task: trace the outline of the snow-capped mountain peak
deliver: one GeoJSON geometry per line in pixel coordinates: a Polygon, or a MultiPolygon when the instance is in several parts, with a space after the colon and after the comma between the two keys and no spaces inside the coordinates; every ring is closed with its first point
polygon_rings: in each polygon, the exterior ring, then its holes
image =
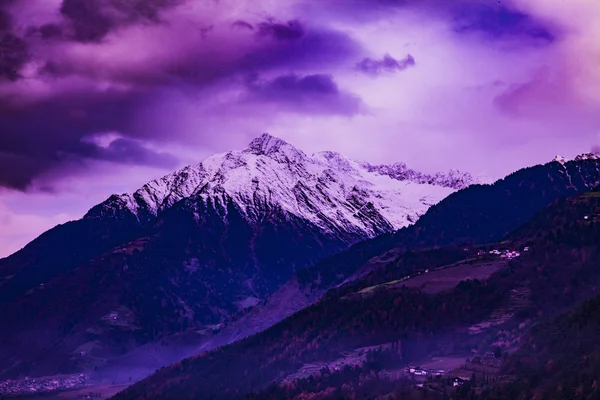
{"type": "Polygon", "coordinates": [[[279,138],[273,136],[267,133],[263,133],[262,135],[256,138],[250,142],[246,149],[243,150],[244,153],[251,153],[257,155],[268,155],[281,150],[288,150],[299,151],[285,141],[279,138]]]}
{"type": "Polygon", "coordinates": [[[245,149],[214,155],[195,165],[189,166],[155,181],[150,182],[134,193],[113,196],[87,213],[86,218],[109,214],[117,215],[124,211],[133,213],[141,223],[150,223],[178,201],[189,199],[206,204],[234,204],[249,221],[257,221],[277,209],[282,214],[298,217],[326,231],[347,232],[369,237],[411,224],[431,206],[453,192],[475,182],[471,175],[454,171],[429,175],[409,169],[405,164],[377,165],[351,160],[336,152],[326,151],[309,156],[285,141],[265,133],[251,141],[245,149]]]}
{"type": "Polygon", "coordinates": [[[551,161],[558,162],[564,164],[571,161],[583,161],[590,160],[595,161],[600,160],[600,154],[593,152],[589,152],[587,153],[583,153],[578,155],[573,159],[569,159],[558,155],[551,161]]]}
{"type": "Polygon", "coordinates": [[[587,153],[584,153],[579,155],[575,157],[574,161],[594,160],[600,160],[600,154],[591,152],[587,153]]]}
{"type": "Polygon", "coordinates": [[[552,161],[561,163],[562,164],[566,163],[568,160],[564,157],[560,155],[556,155],[552,161]]]}

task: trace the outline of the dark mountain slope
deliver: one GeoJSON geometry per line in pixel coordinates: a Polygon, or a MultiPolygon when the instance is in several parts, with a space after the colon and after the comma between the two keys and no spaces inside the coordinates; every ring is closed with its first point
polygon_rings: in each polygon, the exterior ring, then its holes
{"type": "Polygon", "coordinates": [[[520,170],[491,185],[473,185],[450,195],[436,205],[432,206],[415,224],[390,234],[364,241],[343,252],[324,259],[314,266],[300,271],[269,299],[250,310],[226,320],[219,333],[202,339],[201,349],[206,350],[235,341],[263,330],[284,318],[316,301],[328,290],[348,280],[355,279],[388,264],[394,268],[394,261],[407,250],[433,246],[478,244],[501,240],[507,233],[516,228],[558,198],[586,191],[600,183],[600,160],[582,159],[565,163],[553,162],[520,170]],[[280,306],[283,300],[286,306],[280,306]]]}
{"type": "Polygon", "coordinates": [[[357,239],[350,235],[332,237],[295,216],[277,213],[263,219],[260,225],[249,226],[233,203],[227,205],[228,220],[223,220],[211,205],[195,204],[194,211],[201,210],[198,220],[190,216],[187,201],[162,215],[153,235],[131,241],[89,261],[29,291],[3,310],[3,323],[0,329],[3,339],[1,368],[16,366],[12,372],[44,373],[55,369],[62,372],[75,370],[94,357],[98,358],[90,367],[102,364],[102,360],[119,354],[136,346],[191,327],[200,327],[219,322],[223,317],[238,310],[238,303],[263,297],[275,290],[296,270],[315,262],[329,252],[341,250],[347,243],[357,239]],[[86,357],[81,357],[76,349],[93,343],[94,350],[86,357]]]}
{"type": "Polygon", "coordinates": [[[117,395],[115,399],[144,399],[235,398],[284,379],[305,364],[338,359],[342,352],[365,346],[370,346],[399,341],[403,360],[407,361],[427,355],[459,354],[486,343],[497,329],[516,329],[520,322],[537,318],[541,315],[550,315],[598,293],[600,289],[600,244],[600,225],[590,220],[589,216],[600,216],[600,196],[586,195],[557,201],[501,243],[465,252],[462,248],[421,251],[420,256],[408,255],[393,262],[389,270],[396,274],[393,281],[376,287],[357,281],[330,293],[319,302],[295,314],[264,332],[219,349],[183,361],[163,370],[117,395]],[[511,260],[479,251],[484,249],[521,247],[525,244],[532,246],[530,250],[511,260]],[[526,288],[528,303],[519,309],[507,309],[512,291],[526,288]],[[482,322],[489,322],[490,316],[503,308],[507,316],[503,321],[490,323],[477,334],[468,334],[469,328],[482,322]],[[397,280],[412,271],[424,271],[403,282],[397,280]],[[479,277],[474,280],[461,280],[472,276],[479,277]],[[438,286],[426,286],[427,281],[438,286]]]}
{"type": "MultiPolygon", "coordinates": [[[[514,394],[519,396],[535,394],[539,399],[592,399],[600,397],[600,346],[598,342],[600,331],[600,297],[596,297],[548,323],[541,324],[533,328],[519,351],[507,363],[506,370],[519,375],[520,381],[511,388],[514,394]]],[[[493,398],[492,392],[489,397],[493,398]]]]}
{"type": "MultiPolygon", "coordinates": [[[[21,250],[6,258],[0,259],[0,304],[10,301],[21,295],[26,291],[50,280],[56,276],[73,269],[78,265],[111,249],[120,244],[134,239],[144,232],[134,217],[119,219],[85,219],[69,222],[58,226],[44,233],[21,250]]],[[[6,310],[6,306],[0,306],[1,310],[6,310]]]]}

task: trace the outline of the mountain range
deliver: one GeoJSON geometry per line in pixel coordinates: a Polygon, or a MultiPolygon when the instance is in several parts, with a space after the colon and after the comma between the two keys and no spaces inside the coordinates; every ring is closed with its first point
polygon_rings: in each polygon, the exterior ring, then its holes
{"type": "MultiPolygon", "coordinates": [[[[591,192],[557,200],[500,242],[468,247],[456,246],[407,251],[385,266],[329,292],[321,300],[262,332],[234,343],[175,363],[117,395],[115,399],[151,398],[156,399],[219,398],[318,398],[325,399],[350,398],[355,390],[350,384],[354,366],[360,365],[360,385],[371,385],[370,398],[387,394],[376,391],[374,383],[386,388],[388,381],[378,375],[394,374],[394,367],[443,358],[469,358],[476,352],[496,348],[499,354],[524,342],[524,351],[543,352],[546,362],[555,356],[527,341],[529,329],[582,301],[600,294],[600,247],[597,240],[600,234],[600,197],[591,192]],[[387,349],[387,364],[369,365],[356,350],[362,348],[364,353],[373,348],[387,349]],[[322,384],[332,373],[342,380],[338,385],[329,386],[322,384]]],[[[566,358],[569,348],[574,348],[582,358],[585,348],[576,345],[563,335],[553,338],[541,333],[542,325],[533,330],[536,340],[552,341],[552,349],[561,346],[561,356],[566,358]]],[[[559,323],[573,332],[579,329],[567,323],[563,316],[559,323]]],[[[587,341],[595,324],[590,321],[585,330],[587,341]]],[[[556,373],[565,376],[567,367],[555,366],[556,373]]]]}
{"type": "Polygon", "coordinates": [[[396,231],[358,244],[346,251],[324,259],[314,266],[300,271],[267,300],[252,309],[225,321],[218,334],[206,339],[200,349],[206,350],[232,342],[263,330],[286,317],[318,300],[328,290],[348,281],[356,279],[372,270],[381,268],[408,250],[438,246],[479,244],[498,241],[531,218],[540,210],[560,197],[577,194],[591,189],[600,182],[600,160],[596,157],[582,157],[563,163],[553,161],[546,164],[521,169],[492,184],[474,184],[464,190],[457,191],[429,209],[415,224],[396,231]]]}
{"type": "MultiPolygon", "coordinates": [[[[159,372],[122,394],[119,398],[195,398],[200,393],[211,393],[212,398],[235,398],[253,393],[258,396],[272,384],[291,379],[305,364],[327,362],[355,349],[405,340],[404,361],[424,356],[423,347],[464,341],[458,352],[483,341],[470,337],[468,327],[490,333],[477,327],[509,306],[512,291],[524,290],[520,283],[535,279],[531,265],[516,273],[513,265],[524,260],[547,263],[553,274],[562,255],[551,254],[547,243],[556,243],[558,231],[547,223],[565,210],[576,210],[572,202],[560,203],[565,196],[575,199],[600,184],[600,158],[585,154],[573,160],[557,159],[548,163],[519,170],[492,184],[480,184],[472,175],[455,171],[430,175],[411,170],[405,164],[375,165],[352,160],[332,151],[308,155],[280,139],[265,134],[252,141],[245,149],[217,155],[147,184],[132,194],[114,195],[90,210],[82,219],[53,228],[10,257],[0,260],[0,335],[0,376],[12,377],[84,372],[93,374],[97,380],[140,379],[157,369],[193,354],[201,354],[159,372]],[[525,248],[541,249],[510,263],[478,254],[493,248],[525,248]],[[448,284],[432,290],[418,275],[427,270],[452,271],[448,284]],[[237,383],[229,387],[219,386],[227,376],[237,383]],[[344,334],[335,333],[338,325],[344,334]]],[[[593,275],[585,263],[591,281],[573,290],[571,297],[549,299],[547,308],[535,301],[545,293],[528,284],[527,308],[516,310],[529,317],[536,312],[555,313],[593,294],[593,275]]],[[[559,286],[565,282],[552,277],[549,284],[559,286]]],[[[575,228],[563,220],[564,232],[575,228]]],[[[576,279],[568,274],[560,279],[576,279]]]]}
{"type": "Polygon", "coordinates": [[[469,174],[455,172],[431,176],[410,170],[403,164],[379,166],[353,161],[333,152],[324,152],[309,156],[281,139],[263,133],[242,150],[216,155],[147,184],[132,194],[114,195],[92,209],[81,219],[51,229],[13,255],[0,261],[0,303],[3,319],[0,372],[9,375],[30,374],[100,367],[105,359],[117,356],[139,345],[190,329],[205,329],[242,309],[252,306],[276,290],[297,271],[358,242],[410,225],[431,206],[449,194],[470,184],[474,179],[469,174]],[[81,353],[99,355],[81,359],[81,353]]]}

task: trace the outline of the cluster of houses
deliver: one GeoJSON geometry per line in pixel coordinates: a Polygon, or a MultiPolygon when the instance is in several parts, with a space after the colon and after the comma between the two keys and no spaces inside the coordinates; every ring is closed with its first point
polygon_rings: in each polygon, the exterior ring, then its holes
{"type": "Polygon", "coordinates": [[[410,366],[405,369],[407,373],[417,376],[427,376],[429,372],[424,369],[419,367],[410,366]]]}
{"type": "Polygon", "coordinates": [[[9,380],[0,382],[0,395],[12,395],[37,394],[60,391],[77,388],[85,386],[88,379],[87,375],[81,374],[72,376],[53,378],[48,378],[32,379],[26,378],[22,380],[9,380]]]}
{"type": "Polygon", "coordinates": [[[461,386],[468,381],[469,381],[469,379],[462,377],[455,377],[452,382],[453,383],[453,387],[456,387],[461,386]]]}
{"type": "MultiPolygon", "coordinates": [[[[427,370],[420,367],[410,366],[405,369],[406,373],[410,374],[414,377],[428,377],[426,376],[433,377],[440,376],[440,377],[445,375],[445,370],[427,370]]],[[[460,376],[456,376],[451,379],[452,385],[454,387],[461,386],[470,380],[469,378],[460,376]]],[[[421,383],[416,385],[423,388],[423,383],[421,383]]]]}
{"type": "Polygon", "coordinates": [[[592,215],[585,215],[584,218],[585,221],[589,221],[589,222],[593,221],[595,222],[600,221],[600,214],[596,214],[592,215]]]}
{"type": "MultiPolygon", "coordinates": [[[[488,254],[500,256],[500,258],[507,259],[511,259],[521,256],[520,252],[512,250],[499,250],[495,249],[490,251],[489,250],[488,254]]],[[[487,254],[483,251],[479,251],[477,255],[482,255],[487,254]]],[[[525,247],[523,251],[529,251],[529,247],[525,247]]]]}
{"type": "Polygon", "coordinates": [[[102,317],[102,319],[110,323],[115,323],[118,321],[119,317],[118,313],[114,312],[112,312],[102,317]]]}

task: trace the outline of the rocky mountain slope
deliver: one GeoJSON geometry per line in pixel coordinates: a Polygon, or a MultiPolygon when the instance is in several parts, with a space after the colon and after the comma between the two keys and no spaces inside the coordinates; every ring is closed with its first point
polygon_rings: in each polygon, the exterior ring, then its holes
{"type": "MultiPolygon", "coordinates": [[[[251,310],[226,320],[218,334],[203,339],[199,350],[208,350],[218,346],[227,344],[263,330],[299,310],[315,302],[328,290],[350,280],[356,279],[392,262],[407,250],[433,246],[480,244],[501,240],[504,236],[535,215],[540,210],[560,197],[583,192],[600,184],[600,160],[597,156],[583,154],[570,161],[552,162],[519,170],[490,185],[472,185],[449,196],[428,210],[414,225],[401,229],[393,234],[385,235],[357,244],[345,252],[326,258],[313,267],[301,271],[271,297],[251,310]]],[[[387,172],[392,167],[380,168],[387,172]]]]}
{"type": "MultiPolygon", "coordinates": [[[[326,297],[263,332],[232,344],[182,361],[162,370],[118,395],[114,399],[184,399],[197,397],[233,399],[261,390],[274,382],[282,382],[313,365],[329,365],[357,348],[392,345],[399,364],[437,356],[465,356],[472,348],[511,347],[518,343],[518,338],[541,317],[555,314],[600,292],[600,248],[596,238],[600,236],[600,197],[592,193],[558,200],[501,242],[484,246],[451,247],[404,253],[384,268],[329,292],[326,297]],[[524,287],[527,301],[513,302],[513,292],[524,287]],[[501,312],[508,316],[497,323],[490,320],[501,312]]],[[[323,393],[329,391],[315,384],[314,389],[323,393]]],[[[291,382],[285,389],[293,391],[297,386],[291,382]]],[[[337,382],[336,387],[342,387],[343,382],[337,382]]]]}
{"type": "Polygon", "coordinates": [[[133,194],[114,195],[88,212],[83,219],[59,226],[45,233],[15,254],[0,261],[0,303],[1,315],[0,374],[43,373],[49,371],[97,368],[107,360],[144,343],[187,329],[203,329],[242,309],[253,305],[279,288],[293,273],[359,241],[401,228],[417,220],[431,205],[472,181],[468,174],[439,174],[428,183],[421,173],[418,179],[370,171],[363,165],[330,151],[309,156],[282,140],[264,134],[251,142],[245,149],[217,155],[145,185],[133,194]]]}

